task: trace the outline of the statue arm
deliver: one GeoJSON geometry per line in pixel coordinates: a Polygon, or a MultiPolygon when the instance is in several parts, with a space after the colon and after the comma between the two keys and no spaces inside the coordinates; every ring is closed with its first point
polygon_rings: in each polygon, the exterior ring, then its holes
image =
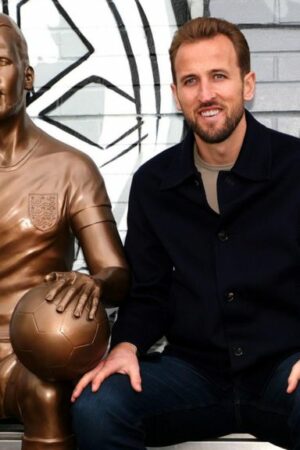
{"type": "Polygon", "coordinates": [[[101,286],[101,297],[105,306],[118,306],[127,293],[129,285],[129,272],[119,235],[115,223],[110,221],[103,221],[105,222],[96,223],[80,230],[78,237],[92,278],[101,286]]]}

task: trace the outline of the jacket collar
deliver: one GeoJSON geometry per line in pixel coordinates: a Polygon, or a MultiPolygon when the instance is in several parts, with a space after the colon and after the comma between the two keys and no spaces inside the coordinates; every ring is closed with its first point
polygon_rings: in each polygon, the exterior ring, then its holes
{"type": "MultiPolygon", "coordinates": [[[[238,157],[231,171],[236,174],[244,178],[254,181],[263,181],[271,178],[271,153],[270,132],[268,128],[256,121],[250,113],[246,110],[246,117],[247,127],[245,137],[238,157]]],[[[182,183],[187,178],[197,175],[197,170],[194,164],[193,152],[194,138],[193,132],[190,130],[182,142],[174,152],[172,161],[161,183],[161,189],[168,189],[176,186],[182,183]]]]}

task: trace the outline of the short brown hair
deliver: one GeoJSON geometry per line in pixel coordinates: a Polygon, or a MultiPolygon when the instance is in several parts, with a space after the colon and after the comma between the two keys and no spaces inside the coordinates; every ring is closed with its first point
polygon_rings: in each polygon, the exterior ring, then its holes
{"type": "Polygon", "coordinates": [[[242,76],[250,72],[250,52],[248,44],[245,37],[237,26],[225,20],[217,18],[212,18],[200,17],[191,20],[182,25],[176,32],[173,38],[169,52],[170,57],[172,74],[174,83],[176,83],[175,60],[179,47],[185,43],[192,43],[204,39],[212,38],[220,34],[222,34],[228,37],[234,46],[237,56],[238,63],[242,76]]]}

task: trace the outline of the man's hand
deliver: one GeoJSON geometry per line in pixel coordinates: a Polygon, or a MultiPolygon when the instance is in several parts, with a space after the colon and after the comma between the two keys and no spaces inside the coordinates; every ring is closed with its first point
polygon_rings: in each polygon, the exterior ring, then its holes
{"type": "Polygon", "coordinates": [[[74,317],[80,317],[86,305],[89,304],[89,319],[94,319],[99,302],[100,297],[102,293],[101,287],[101,283],[96,281],[91,277],[82,273],[72,271],[74,272],[53,272],[45,276],[45,281],[50,281],[54,282],[52,287],[48,292],[45,298],[48,301],[52,301],[59,297],[60,299],[56,309],[59,312],[63,312],[68,305],[75,300],[76,304],[74,311],[74,317]]]}
{"type": "Polygon", "coordinates": [[[288,386],[286,392],[289,393],[289,394],[294,392],[299,382],[300,378],[300,361],[298,361],[298,362],[294,364],[290,373],[288,380],[288,386]]]}
{"type": "Polygon", "coordinates": [[[136,354],[137,350],[134,345],[126,342],[118,344],[116,347],[115,346],[105,359],[101,361],[94,369],[86,373],[78,382],[72,394],[71,401],[73,402],[78,398],[85,387],[91,382],[92,390],[95,393],[99,388],[104,380],[114,373],[124,374],[129,376],[132,388],[138,392],[142,391],[139,364],[136,354]]]}

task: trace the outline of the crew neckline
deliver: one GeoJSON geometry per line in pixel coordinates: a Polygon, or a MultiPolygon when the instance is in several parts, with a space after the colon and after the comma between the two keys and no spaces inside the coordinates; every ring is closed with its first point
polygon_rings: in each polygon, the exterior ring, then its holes
{"type": "Polygon", "coordinates": [[[0,164],[0,171],[3,172],[8,171],[12,171],[17,169],[25,163],[30,157],[34,151],[40,139],[41,132],[39,129],[39,132],[36,138],[36,139],[29,150],[28,150],[26,154],[21,157],[16,163],[9,165],[5,166],[1,166],[0,164]]]}
{"type": "Polygon", "coordinates": [[[228,163],[224,164],[214,164],[208,163],[201,158],[198,152],[196,144],[194,146],[194,157],[195,165],[198,166],[198,165],[203,168],[210,171],[217,172],[221,171],[222,170],[229,170],[233,167],[235,162],[228,163]]]}

